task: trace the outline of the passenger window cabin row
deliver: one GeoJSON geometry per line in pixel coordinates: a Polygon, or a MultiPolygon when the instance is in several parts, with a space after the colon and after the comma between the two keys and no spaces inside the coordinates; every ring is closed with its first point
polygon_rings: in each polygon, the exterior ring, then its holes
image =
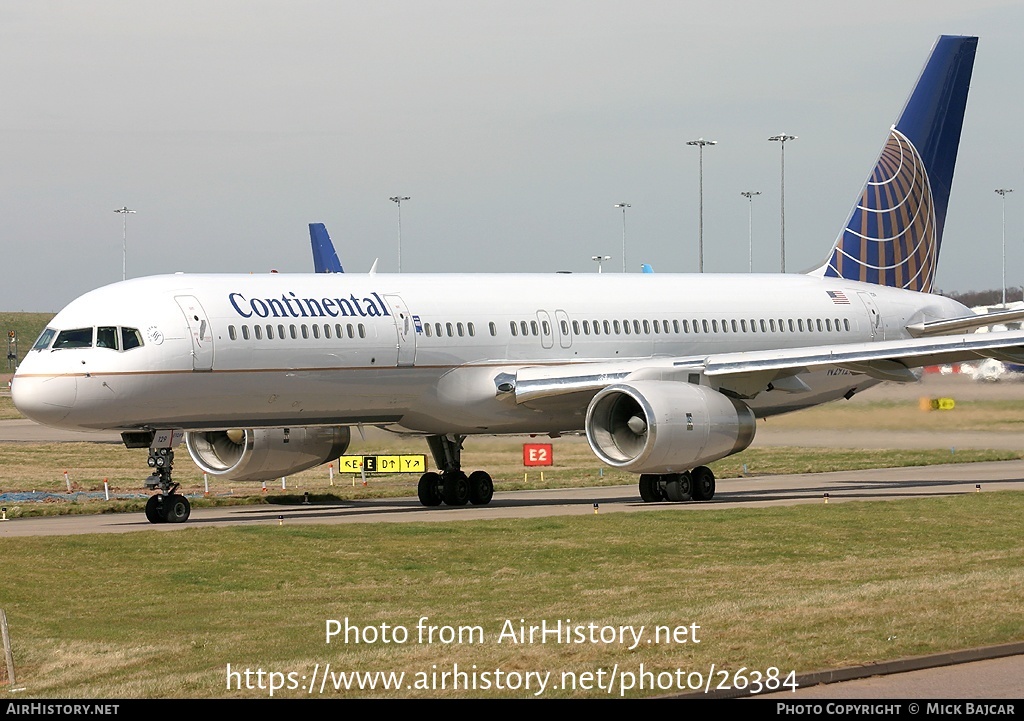
{"type": "MultiPolygon", "coordinates": [[[[735,334],[802,333],[845,333],[853,330],[849,318],[821,318],[783,318],[639,319],[610,319],[558,320],[558,327],[563,337],[573,336],[642,336],[735,334]]],[[[365,324],[277,324],[228,326],[228,335],[231,340],[293,339],[362,339],[367,337],[365,324]]],[[[471,320],[421,323],[422,333],[425,337],[477,337],[476,326],[471,320]]],[[[509,332],[512,337],[550,336],[553,330],[547,320],[509,320],[509,332]]],[[[497,325],[493,321],[488,323],[487,329],[491,337],[497,337],[497,325]]]]}
{"type": "MultiPolygon", "coordinates": [[[[764,333],[814,333],[851,332],[851,325],[848,318],[744,319],[642,319],[571,320],[572,334],[576,336],[625,335],[675,335],[764,333]]],[[[547,321],[510,321],[509,329],[512,336],[526,336],[551,335],[547,321]]],[[[559,320],[559,327],[563,336],[569,336],[570,320],[559,320]]]]}
{"type": "Polygon", "coordinates": [[[366,329],[364,324],[328,324],[288,324],[268,324],[262,325],[256,324],[251,327],[247,325],[241,325],[238,329],[233,325],[228,325],[228,336],[232,341],[240,339],[247,340],[251,339],[260,340],[277,340],[318,339],[323,338],[327,339],[366,338],[366,329]]]}

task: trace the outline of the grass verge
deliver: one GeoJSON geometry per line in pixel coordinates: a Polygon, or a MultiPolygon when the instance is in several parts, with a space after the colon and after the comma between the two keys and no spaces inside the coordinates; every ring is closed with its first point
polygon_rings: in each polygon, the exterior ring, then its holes
{"type": "Polygon", "coordinates": [[[19,363],[31,348],[49,321],[54,317],[55,313],[19,312],[6,312],[0,311],[0,330],[4,344],[4,356],[6,356],[8,346],[14,352],[14,344],[8,345],[9,333],[14,331],[17,345],[17,359],[19,363]]]}
{"type": "MultiPolygon", "coordinates": [[[[306,686],[315,670],[406,673],[399,690],[334,688],[341,676],[328,677],[323,697],[528,697],[538,688],[455,690],[434,688],[454,666],[479,673],[551,672],[544,697],[608,696],[606,690],[570,686],[582,673],[653,672],[728,670],[803,672],[1024,639],[1024,548],[1019,535],[1024,493],[995,492],[895,502],[603,515],[462,523],[270,526],[88,536],[0,539],[0,604],[9,618],[22,696],[47,698],[266,697],[270,671],[282,683],[306,686]],[[631,642],[519,642],[501,631],[569,621],[573,624],[643,628],[643,641],[630,650],[631,642]],[[327,619],[374,631],[374,643],[324,639],[327,619]],[[686,643],[653,642],[655,626],[690,628],[686,643]],[[383,643],[385,627],[409,632],[405,643],[383,643]],[[420,641],[417,625],[436,626],[434,642],[420,641]],[[251,675],[229,684],[228,668],[251,675]],[[449,643],[438,640],[446,627],[454,637],[449,643]]],[[[274,696],[308,697],[303,689],[283,687],[274,696]]],[[[665,694],[664,689],[625,692],[629,696],[665,694]]]]}

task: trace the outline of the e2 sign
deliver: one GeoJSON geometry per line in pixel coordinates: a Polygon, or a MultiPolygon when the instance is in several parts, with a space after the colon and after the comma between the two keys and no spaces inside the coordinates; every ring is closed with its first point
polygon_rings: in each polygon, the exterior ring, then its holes
{"type": "Polygon", "coordinates": [[[523,445],[523,460],[524,466],[549,466],[553,465],[553,461],[552,444],[527,443],[523,445]]]}

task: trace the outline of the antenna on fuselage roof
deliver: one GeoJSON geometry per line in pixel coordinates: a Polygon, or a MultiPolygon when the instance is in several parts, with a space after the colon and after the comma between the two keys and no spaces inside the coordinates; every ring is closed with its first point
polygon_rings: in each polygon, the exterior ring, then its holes
{"type": "Polygon", "coordinates": [[[369,275],[374,275],[376,274],[379,258],[375,259],[369,271],[368,272],[369,275]]]}

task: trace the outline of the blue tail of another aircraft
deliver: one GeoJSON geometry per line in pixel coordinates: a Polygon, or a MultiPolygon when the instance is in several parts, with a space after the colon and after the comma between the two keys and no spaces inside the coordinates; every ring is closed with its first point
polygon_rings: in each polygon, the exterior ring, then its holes
{"type": "Polygon", "coordinates": [[[315,272],[320,273],[344,273],[343,269],[324,223],[310,223],[309,228],[315,272]]]}
{"type": "Polygon", "coordinates": [[[977,43],[977,37],[940,36],[898,120],[890,131],[887,141],[827,262],[817,274],[925,292],[932,290],[977,43]]]}

